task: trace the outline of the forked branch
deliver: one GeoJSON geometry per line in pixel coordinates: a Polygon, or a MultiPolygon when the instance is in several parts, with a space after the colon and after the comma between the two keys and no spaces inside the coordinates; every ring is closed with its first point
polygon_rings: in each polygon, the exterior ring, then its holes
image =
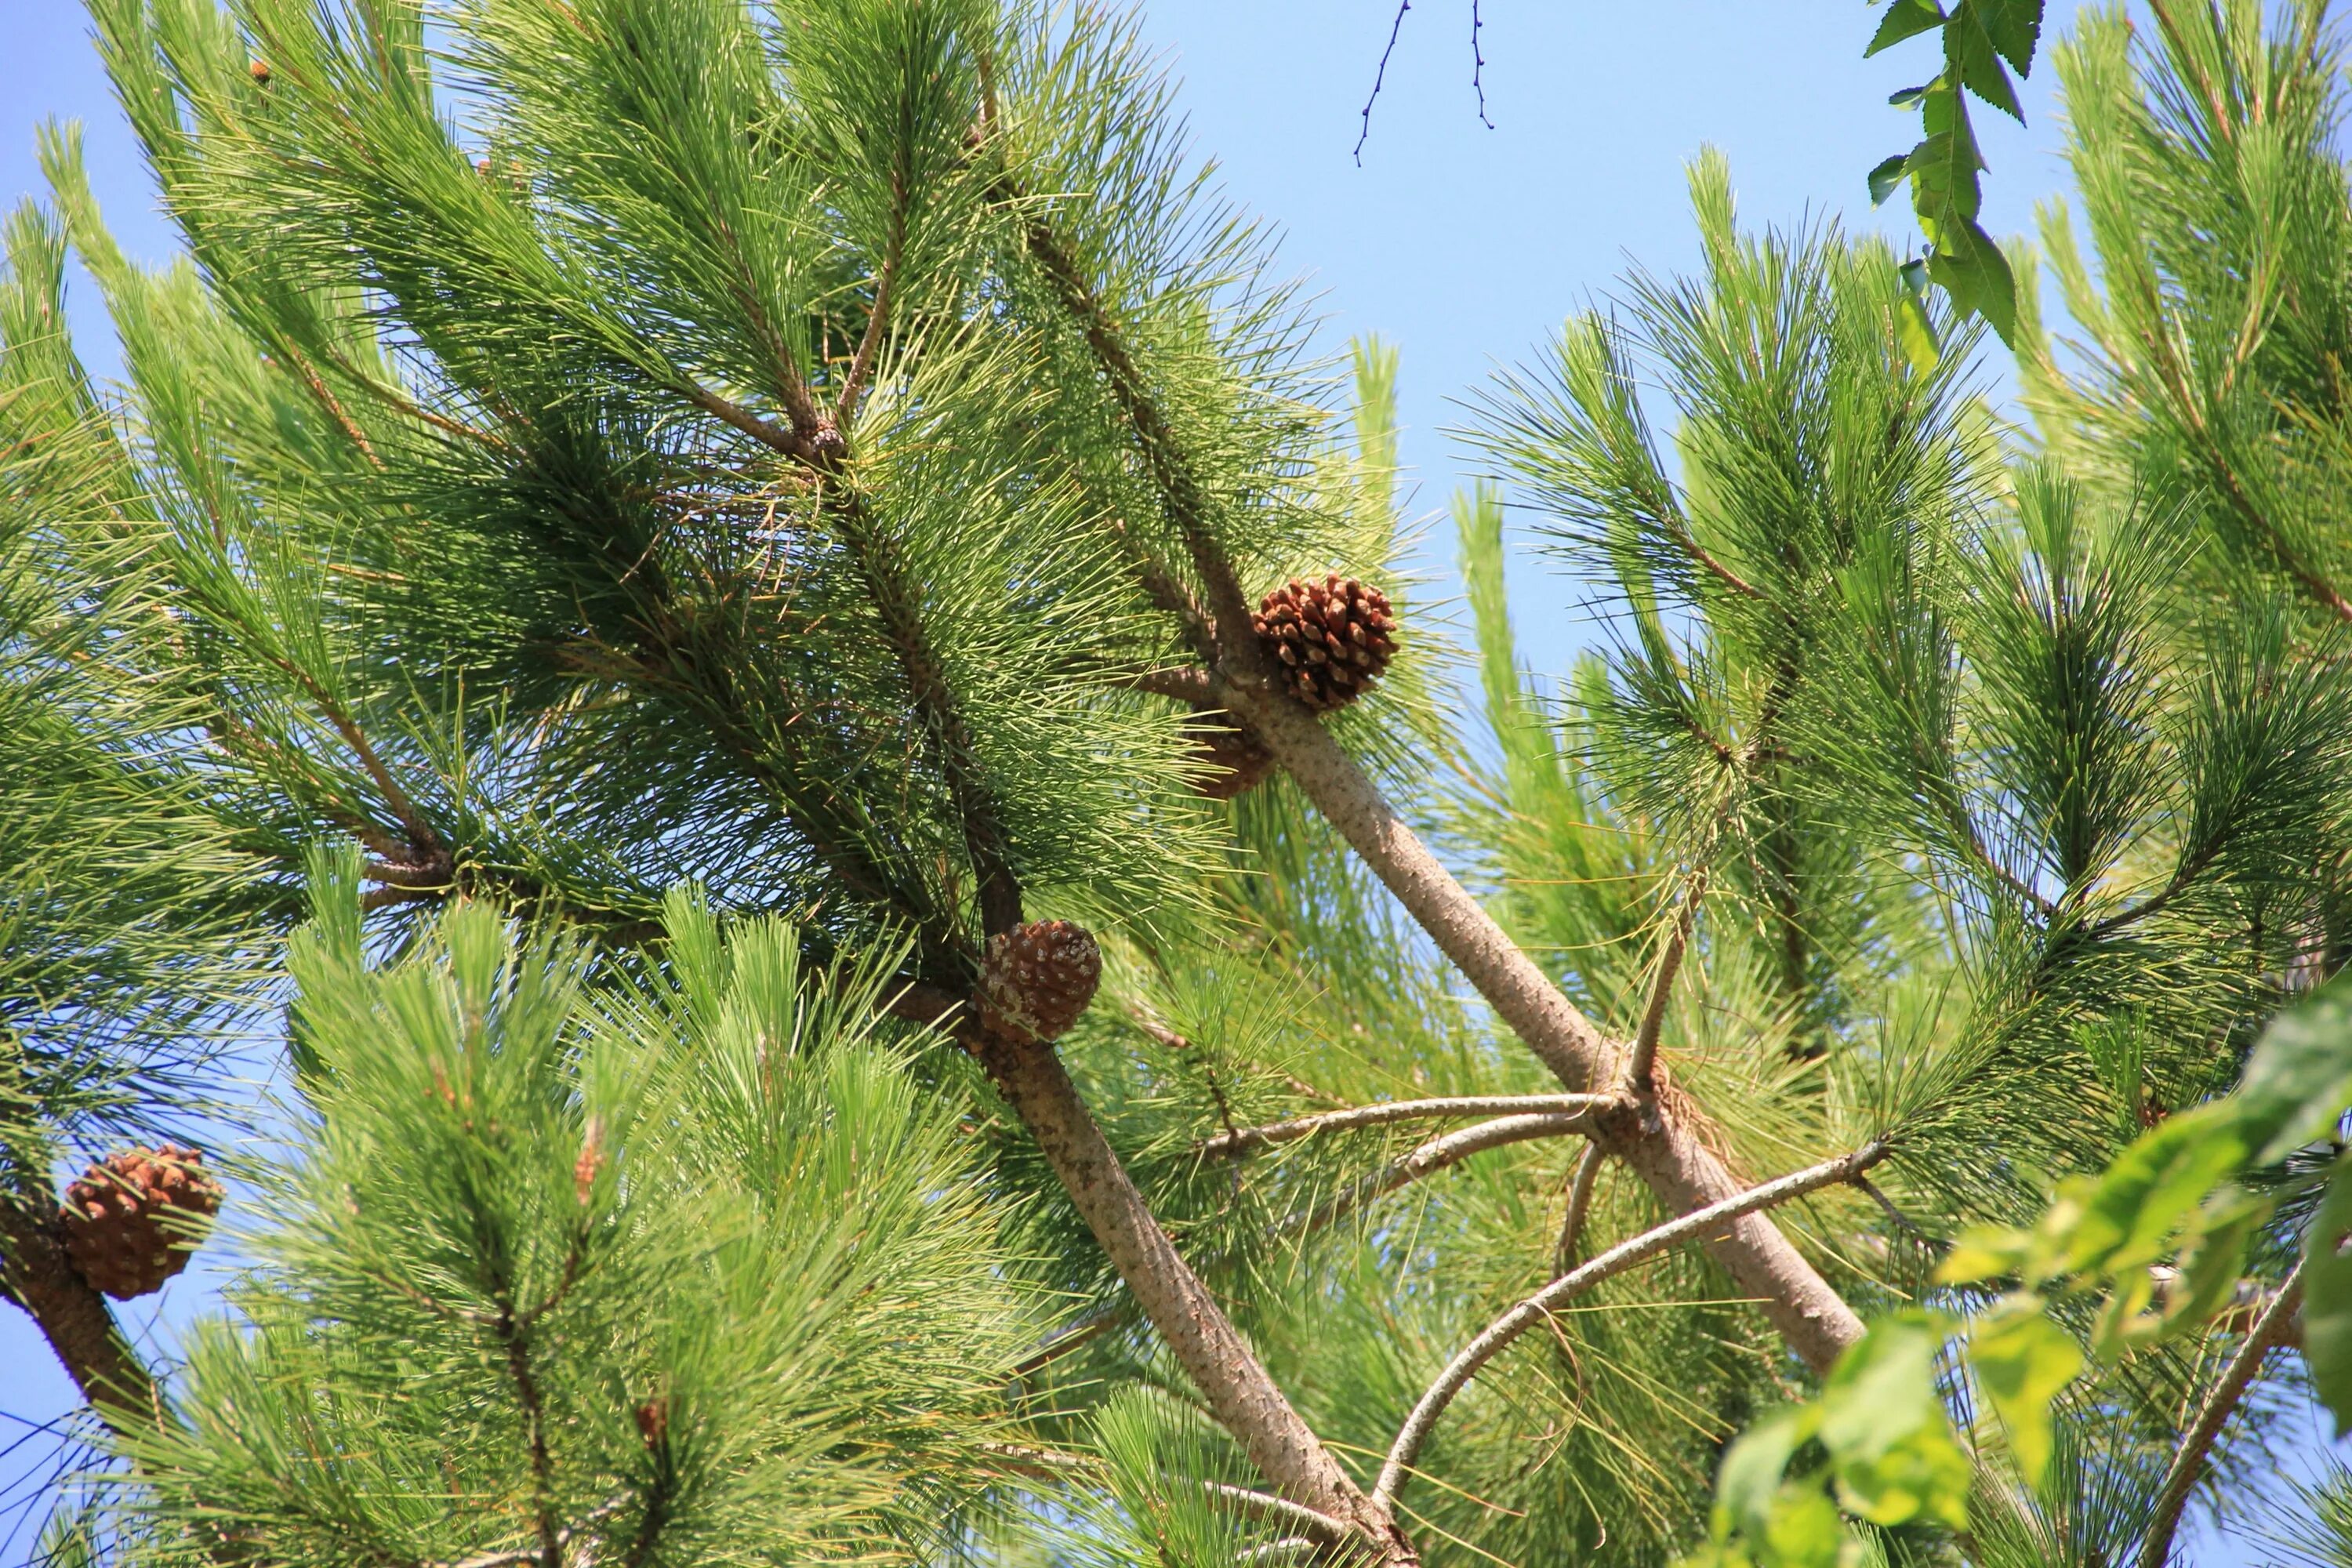
{"type": "Polygon", "coordinates": [[[1580,1293],[1687,1240],[1701,1238],[1745,1215],[1756,1213],[1823,1187],[1848,1182],[1883,1159],[1888,1151],[1885,1142],[1874,1142],[1857,1151],[1760,1185],[1622,1242],[1518,1303],[1460,1351],[1422,1397],[1402,1427],[1384,1463],[1372,1495],[1376,1505],[1391,1509],[1441,1415],[1477,1373],[1524,1332],[1580,1293]]]}

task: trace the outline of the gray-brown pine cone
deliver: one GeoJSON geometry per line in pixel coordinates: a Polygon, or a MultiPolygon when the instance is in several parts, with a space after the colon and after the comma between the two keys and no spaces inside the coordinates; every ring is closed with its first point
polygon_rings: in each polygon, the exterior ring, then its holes
{"type": "Polygon", "coordinates": [[[112,1154],[68,1185],[58,1216],[65,1247],[72,1265],[93,1288],[119,1300],[153,1293],[185,1267],[197,1233],[216,1215],[224,1194],[221,1185],[203,1169],[203,1155],[195,1149],[166,1143],[156,1149],[134,1148],[112,1154]]]}
{"type": "Polygon", "coordinates": [[[980,1017],[984,1029],[1009,1039],[1049,1043],[1067,1032],[1090,1004],[1099,981],[1102,962],[1097,942],[1084,929],[1067,921],[1030,921],[992,938],[983,965],[980,1017]]]}
{"type": "Polygon", "coordinates": [[[1192,743],[1192,759],[1202,770],[1190,776],[1193,789],[1200,795],[1217,801],[1231,801],[1261,783],[1274,769],[1274,757],[1244,730],[1221,712],[1201,711],[1187,722],[1185,731],[1192,743]]]}
{"type": "Polygon", "coordinates": [[[1286,689],[1308,708],[1319,711],[1336,710],[1356,700],[1385,669],[1393,652],[1396,624],[1387,595],[1356,579],[1330,574],[1319,583],[1297,578],[1264,598],[1253,623],[1263,647],[1286,689]]]}

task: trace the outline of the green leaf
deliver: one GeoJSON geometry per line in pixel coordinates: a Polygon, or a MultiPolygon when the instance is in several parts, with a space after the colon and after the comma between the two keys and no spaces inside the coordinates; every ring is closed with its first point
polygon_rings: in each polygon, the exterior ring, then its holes
{"type": "Polygon", "coordinates": [[[1963,1233],[1937,1268],[1934,1277],[1937,1283],[1953,1284],[1979,1283],[2017,1272],[2026,1265],[2032,1237],[2020,1230],[1975,1227],[1963,1233]]]}
{"type": "Polygon", "coordinates": [[[2022,124],[2024,116],[2000,55],[1986,30],[1980,12],[1972,0],[1964,0],[1945,29],[1947,76],[1956,78],[1964,87],[2022,124]]]}
{"type": "Polygon", "coordinates": [[[1899,42],[1943,26],[1946,21],[1945,13],[1931,0],[1893,0],[1865,50],[1864,58],[1869,58],[1899,42]]]}
{"type": "Polygon", "coordinates": [[[1883,205],[1907,175],[1912,153],[1891,155],[1874,167],[1868,176],[1868,186],[1873,206],[1883,205]]]}
{"type": "Polygon", "coordinates": [[[1813,1435],[1821,1421],[1821,1406],[1810,1404],[1780,1408],[1752,1425],[1727,1450],[1717,1478],[1717,1504],[1732,1525],[1754,1541],[1767,1539],[1786,1468],[1799,1447],[1813,1435]]]}
{"type": "Polygon", "coordinates": [[[2352,1258],[2342,1249],[2347,1230],[2352,1230],[2352,1161],[2339,1160],[2330,1179],[2326,1195],[2310,1226],[2304,1262],[2303,1355],[2318,1397],[2336,1416],[2336,1436],[2352,1432],[2352,1258]]]}
{"type": "Polygon", "coordinates": [[[2260,1038],[2233,1099],[2249,1141],[2261,1145],[2254,1158],[2258,1163],[2273,1163],[2327,1131],[2352,1100],[2352,992],[2341,979],[2272,1021],[2260,1038]]]}
{"type": "Polygon", "coordinates": [[[1935,1361],[1946,1334],[1942,1321],[1921,1312],[1882,1320],[1843,1356],[1822,1388],[1819,1437],[1831,1451],[1840,1496],[1849,1510],[1876,1524],[1894,1525],[1926,1517],[1958,1528],[1965,1525],[1969,1467],[1951,1431],[1935,1377],[1935,1361]]]}
{"type": "Polygon", "coordinates": [[[1966,0],[1967,6],[1975,14],[1992,46],[2021,77],[2030,76],[2044,12],[2044,0],[1966,0]]]}
{"type": "Polygon", "coordinates": [[[1932,89],[1933,84],[1925,84],[1899,89],[1891,95],[1887,101],[1890,107],[1900,108],[1909,108],[1920,104],[1932,89]]]}
{"type": "Polygon", "coordinates": [[[2118,1273],[2153,1264],[2215,1187],[2241,1166],[2247,1150],[2227,1102],[2216,1102],[2174,1116],[2128,1146],[2092,1188],[2063,1260],[2069,1270],[2118,1273]]]}
{"type": "Polygon", "coordinates": [[[1792,1485],[1780,1489],[1761,1539],[1768,1561],[1780,1568],[1836,1568],[1846,1536],[1846,1528],[1834,1503],[1819,1485],[1792,1485]]]}
{"type": "Polygon", "coordinates": [[[1915,369],[1924,374],[1933,371],[1940,360],[1940,345],[1933,325],[1921,300],[1915,295],[1906,295],[1898,305],[1897,330],[1904,353],[1915,369]]]}
{"type": "Polygon", "coordinates": [[[2039,1488],[2052,1448],[2052,1401],[2083,1369],[2086,1362],[2078,1344],[2044,1314],[2039,1297],[2017,1296],[1979,1323],[1970,1340],[1970,1364],[2009,1436],[2011,1455],[2027,1485],[2039,1488]]]}

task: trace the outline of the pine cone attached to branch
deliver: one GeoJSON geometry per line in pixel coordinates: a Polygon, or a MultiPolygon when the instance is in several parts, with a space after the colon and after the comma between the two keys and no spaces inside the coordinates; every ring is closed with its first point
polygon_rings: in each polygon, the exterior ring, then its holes
{"type": "Polygon", "coordinates": [[[983,968],[980,1011],[982,1026],[989,1032],[1013,1040],[1048,1043],[1066,1034],[1090,1004],[1099,981],[1102,957],[1095,940],[1082,928],[1067,921],[1030,921],[991,939],[983,968]]]}
{"type": "Polygon", "coordinates": [[[197,1234],[216,1215],[224,1194],[221,1185],[205,1171],[200,1151],[166,1143],[156,1149],[135,1148],[112,1154],[68,1185],[59,1216],[66,1249],[74,1267],[92,1287],[119,1300],[152,1294],[185,1268],[197,1234]]]}
{"type": "Polygon", "coordinates": [[[1202,770],[1190,777],[1194,791],[1210,799],[1229,802],[1262,783],[1275,766],[1272,754],[1247,731],[1222,712],[1202,710],[1186,722],[1185,732],[1191,742],[1192,759],[1202,770]]]}
{"type": "Polygon", "coordinates": [[[1393,651],[1396,623],[1387,595],[1358,580],[1331,574],[1319,583],[1297,578],[1264,598],[1253,623],[1267,658],[1278,666],[1283,684],[1301,701],[1316,711],[1334,710],[1352,701],[1385,670],[1393,651]]]}

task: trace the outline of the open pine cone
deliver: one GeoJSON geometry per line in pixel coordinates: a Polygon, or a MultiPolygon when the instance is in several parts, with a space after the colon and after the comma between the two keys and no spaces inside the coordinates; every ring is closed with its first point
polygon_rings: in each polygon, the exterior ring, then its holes
{"type": "Polygon", "coordinates": [[[156,1149],[134,1148],[110,1155],[68,1185],[58,1218],[66,1249],[74,1267],[93,1288],[120,1300],[153,1293],[186,1266],[196,1235],[218,1212],[224,1190],[203,1168],[200,1151],[166,1143],[156,1149]]]}
{"type": "Polygon", "coordinates": [[[1267,658],[1277,665],[1284,685],[1302,702],[1318,712],[1337,709],[1352,701],[1385,670],[1393,651],[1396,623],[1387,595],[1356,579],[1328,575],[1320,583],[1297,578],[1264,598],[1253,623],[1267,658]]]}
{"type": "Polygon", "coordinates": [[[1049,1043],[1066,1033],[1088,1006],[1100,979],[1100,951],[1091,935],[1072,921],[1029,921],[991,939],[983,967],[980,1009],[982,1025],[988,1032],[1014,1040],[1049,1043]]]}
{"type": "Polygon", "coordinates": [[[1202,770],[1190,777],[1193,789],[1206,798],[1230,802],[1262,782],[1274,768],[1274,758],[1255,738],[1222,712],[1203,710],[1186,722],[1185,731],[1192,743],[1192,759],[1202,770]]]}

